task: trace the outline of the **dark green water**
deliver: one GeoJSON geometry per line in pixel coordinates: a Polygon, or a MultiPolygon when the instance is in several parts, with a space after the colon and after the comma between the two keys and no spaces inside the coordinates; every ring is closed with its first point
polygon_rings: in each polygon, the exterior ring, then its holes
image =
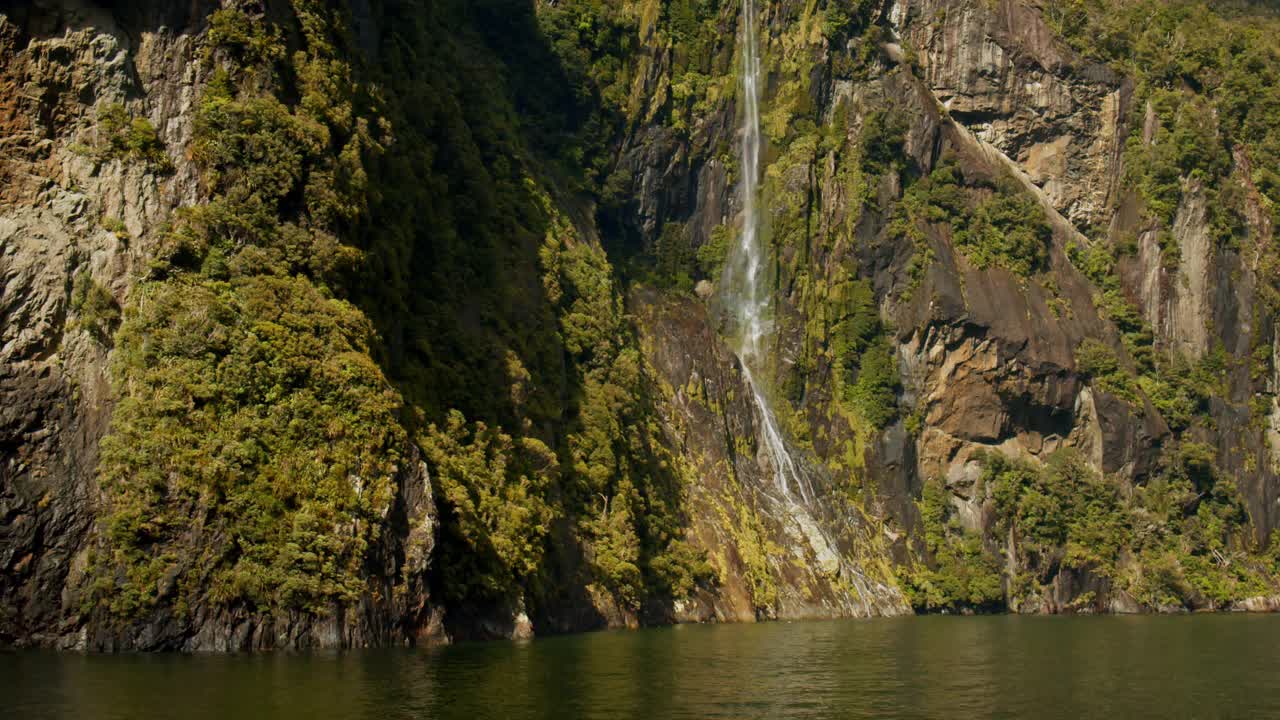
{"type": "Polygon", "coordinates": [[[229,656],[110,656],[32,652],[0,653],[0,716],[22,718],[457,718],[468,720],[491,718],[1280,718],[1280,616],[1196,616],[1192,617],[944,618],[683,627],[550,638],[526,643],[467,644],[443,649],[229,656]]]}

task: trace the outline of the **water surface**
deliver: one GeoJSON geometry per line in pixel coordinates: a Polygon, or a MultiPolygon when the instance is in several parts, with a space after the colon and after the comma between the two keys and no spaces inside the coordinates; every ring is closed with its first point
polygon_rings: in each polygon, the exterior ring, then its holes
{"type": "Polygon", "coordinates": [[[880,620],[681,627],[544,638],[525,643],[476,643],[436,649],[220,656],[59,654],[44,652],[0,652],[0,716],[23,718],[283,718],[461,718],[917,718],[1280,718],[1280,616],[1239,616],[1048,618],[1003,616],[972,618],[933,617],[880,620]]]}

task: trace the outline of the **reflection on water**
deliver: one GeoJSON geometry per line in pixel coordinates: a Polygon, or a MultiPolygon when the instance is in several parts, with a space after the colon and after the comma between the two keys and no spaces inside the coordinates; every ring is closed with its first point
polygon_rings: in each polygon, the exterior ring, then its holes
{"type": "Polygon", "coordinates": [[[575,718],[1075,718],[1079,717],[1280,718],[1280,618],[1267,616],[1199,616],[1187,617],[1023,618],[917,618],[730,626],[694,626],[549,638],[526,643],[469,644],[440,649],[226,656],[112,656],[26,652],[0,653],[0,716],[24,718],[457,718],[466,719],[538,717],[575,718]]]}

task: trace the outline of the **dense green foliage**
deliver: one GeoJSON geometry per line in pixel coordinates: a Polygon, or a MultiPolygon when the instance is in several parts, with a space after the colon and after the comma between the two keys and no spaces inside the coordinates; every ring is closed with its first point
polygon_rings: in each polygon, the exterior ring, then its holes
{"type": "Polygon", "coordinates": [[[887,337],[881,336],[858,357],[856,380],[850,385],[846,383],[844,398],[860,417],[876,429],[882,429],[898,416],[897,398],[900,382],[896,352],[887,337]]]}
{"type": "Polygon", "coordinates": [[[688,229],[681,223],[668,223],[657,240],[655,251],[656,260],[653,276],[654,281],[660,286],[674,288],[687,292],[694,288],[693,277],[695,267],[699,267],[698,254],[691,245],[688,229]]]}
{"type": "MultiPolygon", "coordinates": [[[[607,180],[588,161],[612,123],[591,83],[613,77],[600,67],[621,37],[610,22],[589,35],[610,48],[579,65],[544,44],[543,31],[588,33],[569,19],[586,8],[613,17],[606,5],[566,3],[537,17],[492,3],[387,8],[385,52],[367,67],[357,67],[344,12],[313,0],[295,0],[292,18],[271,20],[234,4],[212,14],[204,56],[210,79],[198,102],[191,156],[201,170],[209,201],[181,211],[124,312],[112,376],[119,400],[98,468],[108,497],[105,539],[95,561],[96,593],[124,618],[166,602],[185,608],[202,601],[254,611],[328,612],[373,593],[372,572],[383,565],[383,529],[396,502],[396,477],[416,442],[431,471],[442,527],[432,579],[447,603],[542,601],[579,583],[592,584],[632,612],[646,599],[681,598],[712,578],[709,566],[684,543],[686,481],[657,421],[649,379],[602,248],[580,237],[536,174],[568,173],[574,186],[600,187],[607,180]],[[534,69],[559,60],[579,84],[534,69]]],[[[104,327],[113,321],[89,284],[76,312],[104,327]]]]}
{"type": "Polygon", "coordinates": [[[1010,532],[1018,541],[1018,552],[1025,555],[1024,562],[1031,568],[1048,568],[1059,562],[1066,568],[1091,569],[1106,574],[1113,574],[1120,549],[1129,537],[1129,529],[1118,487],[1093,471],[1083,457],[1074,451],[1066,450],[1051,455],[1044,468],[1036,468],[992,454],[985,461],[983,486],[993,501],[999,520],[995,529],[999,538],[1010,532]]]}
{"type": "Polygon", "coordinates": [[[1186,441],[1172,450],[1158,475],[1125,494],[1117,483],[1098,474],[1078,452],[1064,449],[1049,456],[1043,467],[992,453],[983,457],[983,474],[975,489],[977,501],[990,504],[995,521],[979,535],[948,521],[947,491],[938,482],[927,483],[920,506],[930,564],[917,562],[900,573],[914,606],[928,610],[964,609],[998,605],[1006,599],[1011,608],[1045,603],[1047,586],[1061,570],[1102,579],[1147,607],[1221,607],[1238,599],[1276,592],[1276,557],[1258,552],[1252,541],[1252,527],[1234,483],[1215,468],[1213,447],[1186,441]]]}
{"type": "Polygon", "coordinates": [[[77,274],[73,282],[70,300],[70,310],[76,317],[76,323],[100,342],[107,341],[120,317],[120,307],[108,290],[93,280],[91,274],[86,270],[77,274]]]}
{"type": "Polygon", "coordinates": [[[363,558],[391,501],[392,479],[404,437],[396,422],[399,400],[367,353],[372,328],[348,303],[325,297],[303,279],[253,275],[228,282],[193,278],[145,286],[120,329],[113,377],[121,393],[110,434],[103,442],[99,474],[112,503],[107,527],[112,549],[106,560],[123,569],[125,584],[111,592],[112,609],[130,614],[169,597],[163,578],[179,576],[178,603],[190,602],[206,582],[214,601],[258,608],[282,607],[319,611],[332,601],[352,601],[360,595],[363,558]]]}
{"type": "Polygon", "coordinates": [[[155,128],[150,121],[143,117],[132,117],[121,103],[111,103],[99,109],[97,117],[95,146],[89,150],[92,154],[102,160],[130,160],[143,162],[162,172],[168,171],[173,167],[155,128]]]}
{"type": "Polygon", "coordinates": [[[1084,376],[1092,381],[1101,389],[1123,398],[1133,404],[1139,401],[1138,394],[1132,376],[1123,369],[1119,358],[1113,349],[1104,342],[1090,338],[1085,340],[1076,348],[1075,359],[1078,371],[1084,376]]]}
{"type": "Polygon", "coordinates": [[[577,418],[569,423],[568,459],[572,479],[566,483],[564,512],[575,519],[578,532],[589,544],[588,556],[600,583],[626,608],[636,610],[648,591],[682,597],[710,578],[710,567],[692,552],[681,536],[685,487],[677,459],[663,443],[647,369],[626,320],[602,250],[581,241],[563,218],[554,215],[542,248],[543,283],[550,301],[559,308],[560,331],[580,390],[577,418]]]}
{"type": "Polygon", "coordinates": [[[461,413],[452,412],[444,428],[430,427],[423,443],[427,458],[434,469],[442,497],[449,503],[457,520],[447,528],[458,535],[444,540],[446,567],[440,568],[455,581],[447,588],[459,598],[502,596],[519,582],[529,579],[536,571],[543,556],[543,543],[549,531],[552,512],[546,500],[548,488],[555,481],[555,455],[536,438],[522,438],[517,448],[511,437],[479,423],[470,429],[461,413]]]}
{"type": "Polygon", "coordinates": [[[709,239],[696,250],[696,257],[699,270],[707,277],[714,278],[718,276],[730,252],[730,244],[733,240],[732,231],[727,225],[719,225],[712,232],[709,239]]]}
{"type": "Polygon", "coordinates": [[[896,355],[881,319],[870,282],[864,279],[855,279],[837,287],[828,300],[829,306],[835,309],[834,321],[827,332],[829,353],[835,362],[835,380],[841,393],[841,400],[872,428],[881,429],[898,416],[897,393],[900,386],[896,355]]]}
{"type": "Polygon", "coordinates": [[[921,515],[925,549],[934,562],[931,566],[920,559],[899,567],[898,574],[903,590],[912,606],[921,611],[968,610],[994,610],[999,608],[1004,599],[1000,566],[992,555],[984,550],[982,534],[963,529],[953,516],[946,489],[940,481],[933,480],[926,482],[917,505],[921,515]]]}
{"type": "Polygon", "coordinates": [[[1010,177],[1002,176],[993,181],[980,180],[965,184],[954,156],[944,156],[932,172],[912,185],[907,191],[893,221],[891,232],[899,236],[911,236],[921,223],[949,226],[954,246],[977,268],[1002,267],[1023,278],[1045,269],[1051,231],[1042,208],[1034,198],[1010,177]]]}
{"type": "MultiPolygon", "coordinates": [[[[654,386],[623,307],[610,260],[600,246],[582,236],[549,188],[564,183],[602,196],[604,209],[628,193],[610,170],[605,143],[626,122],[630,71],[624,60],[635,42],[634,16],[614,4],[583,0],[534,9],[497,2],[447,3],[428,13],[410,7],[386,21],[404,41],[391,44],[383,63],[389,104],[382,110],[396,133],[397,152],[382,155],[370,177],[382,178],[371,214],[381,220],[365,234],[369,258],[361,269],[363,302],[386,337],[387,365],[406,398],[437,424],[424,434],[430,465],[448,468],[451,489],[440,494],[444,523],[436,580],[454,602],[522,596],[535,606],[583,582],[633,612],[646,598],[682,597],[710,578],[709,567],[684,543],[686,478],[665,442],[655,411],[654,386]],[[485,445],[488,461],[448,467],[439,447],[476,448],[485,445]],[[554,454],[555,466],[528,472],[530,446],[554,454]],[[471,429],[440,422],[455,409],[477,425],[471,429]],[[514,498],[489,514],[477,509],[504,493],[514,498]],[[425,60],[407,48],[435,47],[425,60]]],[[[660,277],[687,288],[696,258],[682,226],[672,223],[664,237],[660,277]]]]}
{"type": "Polygon", "coordinates": [[[896,113],[884,110],[876,110],[869,113],[864,121],[858,141],[861,169],[863,174],[868,177],[877,177],[892,171],[900,171],[904,169],[904,145],[907,128],[904,119],[896,113]]]}
{"type": "Polygon", "coordinates": [[[183,212],[152,267],[153,279],[138,288],[118,332],[113,378],[119,397],[98,468],[110,508],[99,582],[115,613],[132,616],[158,602],[175,602],[180,609],[201,599],[260,610],[279,608],[323,612],[334,603],[352,603],[363,593],[366,556],[389,509],[405,434],[398,421],[402,401],[371,358],[375,330],[361,312],[328,289],[339,271],[360,256],[331,234],[364,210],[363,161],[376,146],[363,119],[357,119],[349,71],[328,40],[334,21],[324,9],[299,1],[307,47],[287,67],[299,77],[301,100],[291,108],[259,88],[283,86],[283,48],[263,21],[231,8],[214,15],[206,61],[215,73],[198,105],[192,155],[205,174],[212,200],[183,212]]]}

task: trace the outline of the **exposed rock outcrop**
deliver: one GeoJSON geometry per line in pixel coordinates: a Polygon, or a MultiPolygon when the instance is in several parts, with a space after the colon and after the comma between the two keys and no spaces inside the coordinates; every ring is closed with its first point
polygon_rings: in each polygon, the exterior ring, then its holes
{"type": "Polygon", "coordinates": [[[97,444],[110,418],[111,394],[106,373],[113,317],[87,318],[73,297],[77,281],[103,290],[108,311],[127,296],[138,266],[171,210],[197,192],[194,174],[179,150],[190,136],[189,112],[198,79],[194,74],[192,27],[202,16],[199,8],[152,8],[154,24],[126,28],[111,11],[89,4],[36,5],[0,17],[1,84],[8,89],[2,118],[5,150],[0,158],[4,188],[0,211],[0,318],[0,447],[5,448],[0,473],[0,606],[7,615],[0,634],[50,640],[75,629],[64,622],[78,610],[77,583],[86,566],[87,541],[98,505],[95,472],[97,444]],[[175,172],[161,173],[140,164],[94,156],[96,112],[113,103],[152,122],[175,164],[175,172]]]}

